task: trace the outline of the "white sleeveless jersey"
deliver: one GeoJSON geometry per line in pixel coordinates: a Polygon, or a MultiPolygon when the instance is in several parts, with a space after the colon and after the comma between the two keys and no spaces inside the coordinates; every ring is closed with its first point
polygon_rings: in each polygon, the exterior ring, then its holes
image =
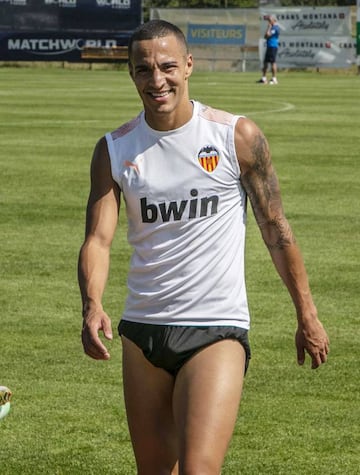
{"type": "Polygon", "coordinates": [[[165,132],[153,130],[146,123],[143,111],[137,118],[106,135],[113,178],[119,186],[125,201],[128,220],[128,239],[133,249],[128,278],[128,296],[123,318],[130,321],[143,323],[185,325],[232,325],[249,329],[249,315],[244,276],[244,254],[246,215],[246,195],[240,183],[240,171],[235,152],[234,137],[234,127],[239,117],[193,102],[194,107],[192,119],[180,128],[165,132]]]}

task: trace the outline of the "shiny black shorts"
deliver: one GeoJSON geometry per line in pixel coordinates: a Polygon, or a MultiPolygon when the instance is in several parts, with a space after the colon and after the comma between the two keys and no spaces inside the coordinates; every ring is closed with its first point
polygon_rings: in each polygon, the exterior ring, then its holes
{"type": "Polygon", "coordinates": [[[196,353],[207,346],[219,341],[226,339],[231,339],[239,341],[244,348],[246,353],[245,372],[247,371],[251,354],[247,330],[233,326],[186,326],[147,324],[137,323],[121,320],[118,328],[119,334],[124,336],[133,342],[142,350],[144,355],[153,365],[164,369],[174,377],[184,364],[196,353]]]}
{"type": "Polygon", "coordinates": [[[275,63],[276,61],[276,59],[278,48],[274,47],[267,47],[265,55],[264,62],[269,63],[275,63]]]}

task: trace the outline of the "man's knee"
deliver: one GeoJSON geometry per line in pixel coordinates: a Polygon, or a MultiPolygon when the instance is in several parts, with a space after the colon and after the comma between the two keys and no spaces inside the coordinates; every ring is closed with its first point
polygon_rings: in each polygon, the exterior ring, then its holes
{"type": "Polygon", "coordinates": [[[190,455],[183,460],[180,460],[179,465],[179,470],[182,475],[219,475],[221,472],[221,463],[220,465],[209,456],[204,456],[202,457],[197,454],[193,454],[193,456],[190,455]]]}

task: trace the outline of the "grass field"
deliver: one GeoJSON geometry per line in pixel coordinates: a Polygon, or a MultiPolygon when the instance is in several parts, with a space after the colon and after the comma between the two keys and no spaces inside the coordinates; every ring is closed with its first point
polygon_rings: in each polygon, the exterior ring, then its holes
{"type": "MultiPolygon", "coordinates": [[[[136,474],[125,417],[122,394],[120,341],[116,338],[110,345],[112,359],[108,362],[95,362],[83,354],[79,336],[81,325],[80,300],[76,277],[77,256],[83,238],[85,205],[89,186],[89,162],[94,144],[101,135],[134,116],[140,109],[140,103],[126,72],[93,70],[0,68],[0,224],[1,236],[0,259],[0,385],[9,386],[14,393],[11,414],[0,422],[0,475],[136,474]]],[[[255,85],[256,74],[195,73],[191,81],[192,97],[216,107],[247,115],[259,124],[269,139],[281,185],[286,212],[302,249],[319,314],[329,333],[332,345],[328,363],[316,371],[311,371],[309,359],[304,367],[297,367],[294,344],[295,316],[289,298],[273,268],[250,213],[247,243],[247,280],[252,319],[251,338],[253,353],[235,433],[222,474],[327,475],[358,474],[360,465],[360,331],[359,327],[360,143],[360,76],[304,72],[279,74],[280,86],[255,85]]],[[[126,292],[126,275],[129,253],[125,238],[126,224],[122,216],[113,248],[111,274],[103,304],[113,319],[114,332],[120,316],[126,292]]]]}

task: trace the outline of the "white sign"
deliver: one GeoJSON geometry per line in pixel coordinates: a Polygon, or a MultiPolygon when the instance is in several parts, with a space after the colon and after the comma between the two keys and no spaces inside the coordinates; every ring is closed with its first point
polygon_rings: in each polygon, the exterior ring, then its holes
{"type": "Polygon", "coordinates": [[[288,37],[280,41],[277,59],[278,65],[285,68],[290,67],[315,67],[344,68],[349,67],[355,62],[356,46],[354,39],[350,37],[330,37],[323,39],[315,36],[313,37],[288,37]]]}
{"type": "Polygon", "coordinates": [[[356,61],[356,45],[351,33],[351,12],[350,7],[299,7],[295,8],[288,8],[260,9],[261,17],[261,38],[259,42],[259,51],[261,62],[265,53],[266,43],[263,38],[267,27],[266,17],[271,14],[276,15],[278,24],[280,28],[279,46],[277,56],[277,63],[279,68],[297,68],[316,67],[343,68],[350,67],[356,61]]]}
{"type": "Polygon", "coordinates": [[[351,36],[351,12],[350,7],[301,7],[295,8],[274,8],[271,10],[260,8],[261,22],[261,35],[264,36],[267,25],[266,17],[271,14],[276,15],[278,24],[280,28],[280,36],[301,36],[306,35],[313,36],[326,34],[328,36],[351,36]]]}

